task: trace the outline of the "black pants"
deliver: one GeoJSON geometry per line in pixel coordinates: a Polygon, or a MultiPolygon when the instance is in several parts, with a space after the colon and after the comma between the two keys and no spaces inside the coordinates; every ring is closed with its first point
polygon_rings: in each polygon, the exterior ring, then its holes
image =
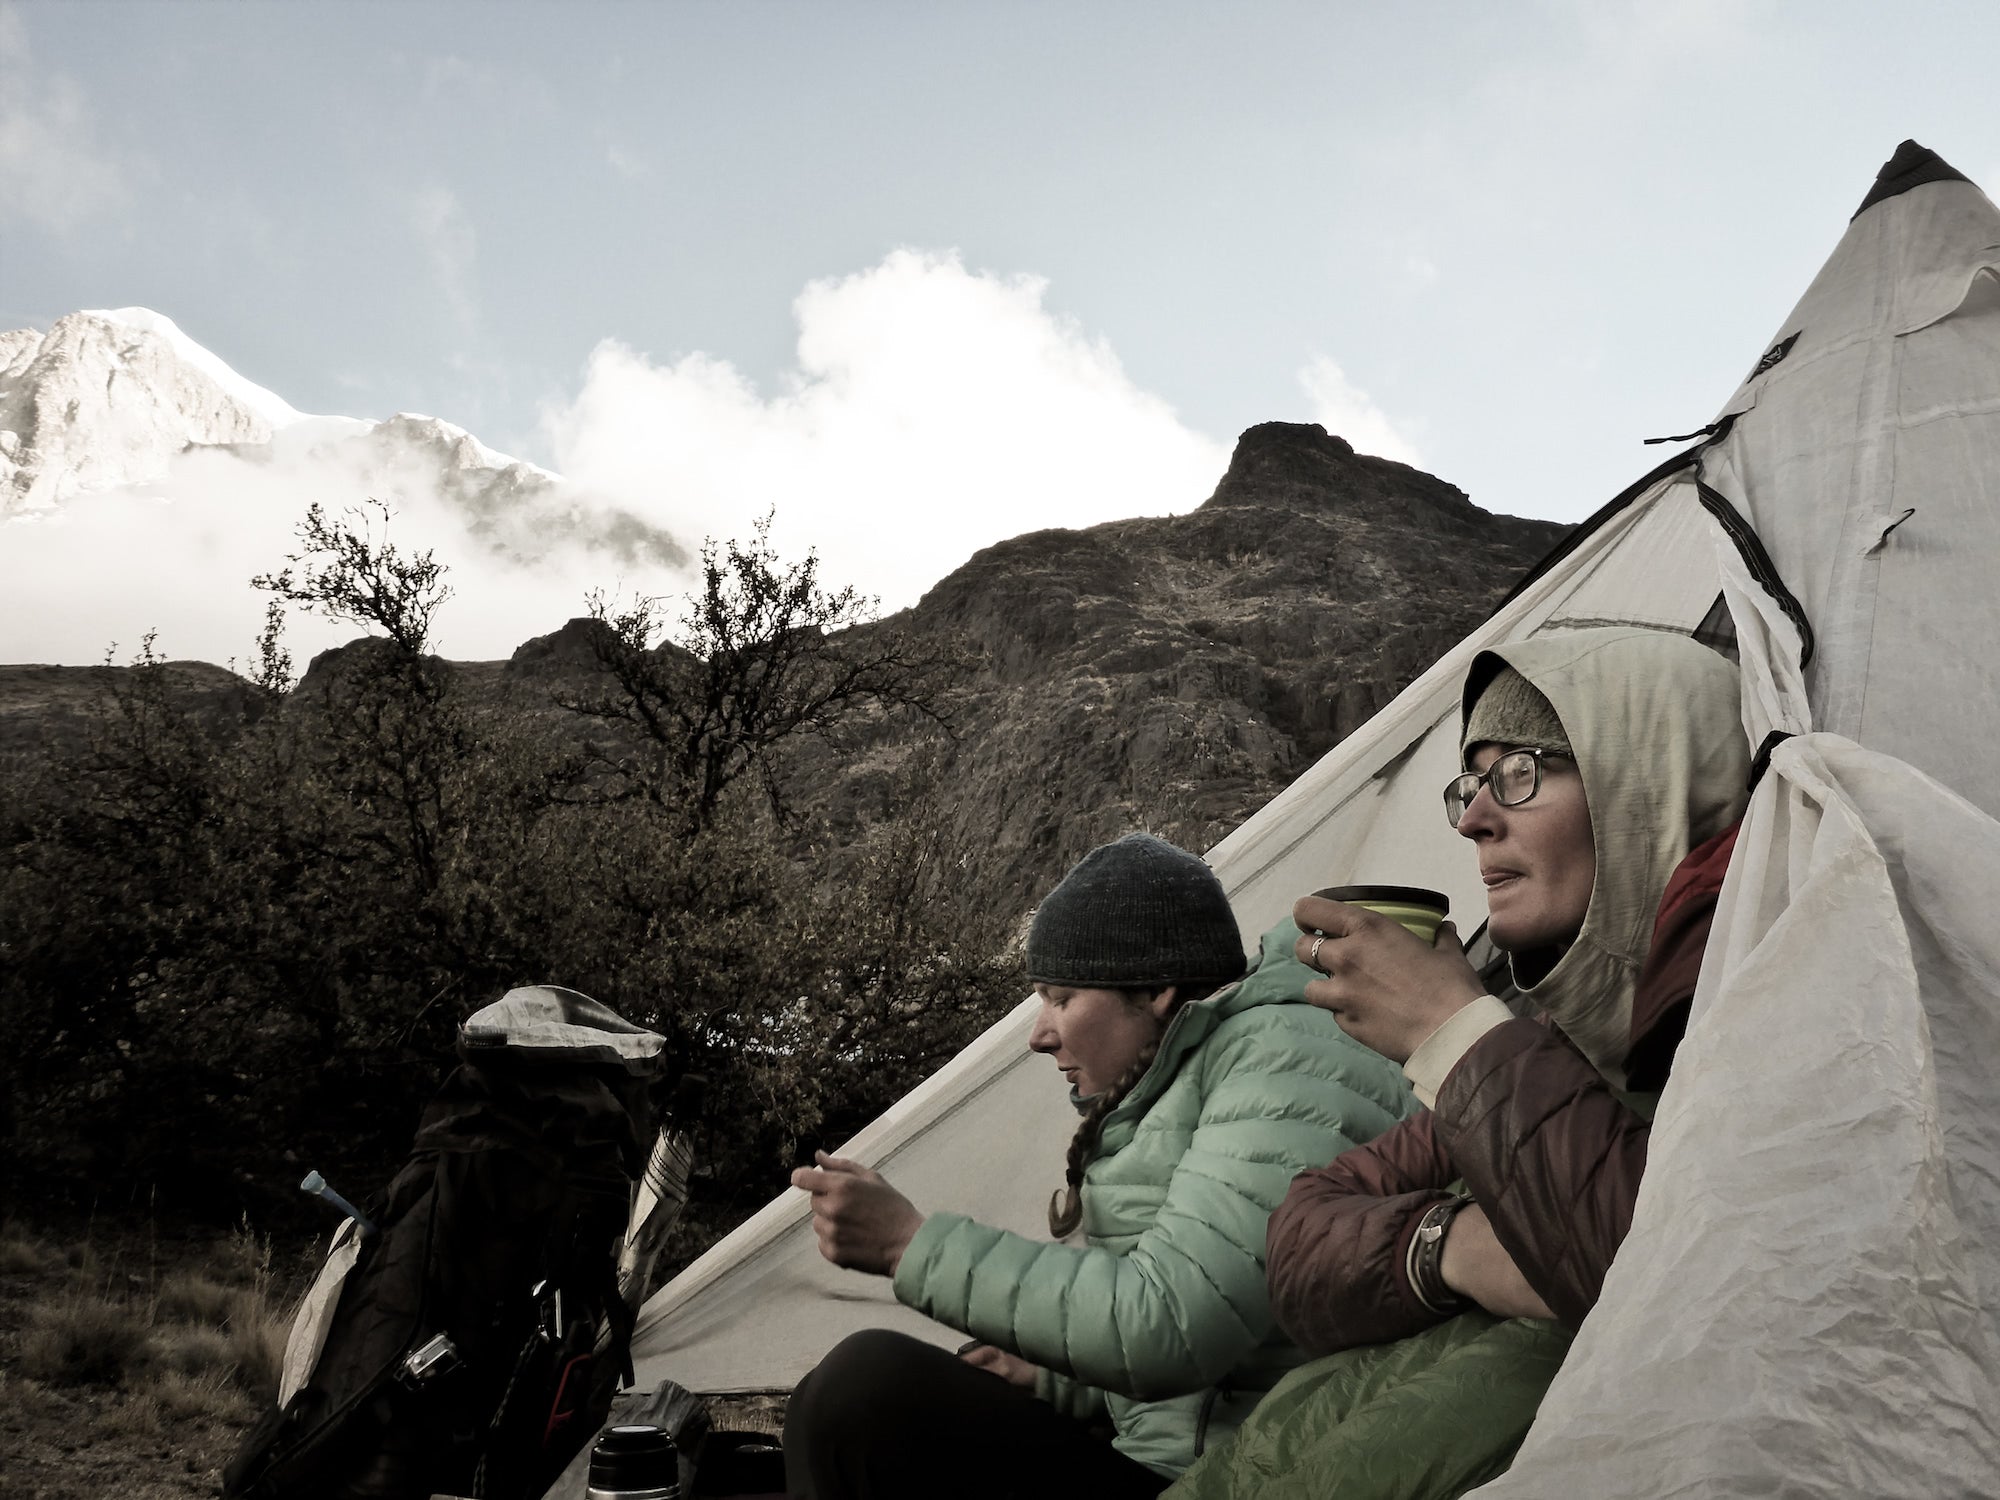
{"type": "Polygon", "coordinates": [[[791,1400],[783,1435],[788,1493],[799,1500],[1036,1500],[1154,1500],[1171,1480],[1118,1452],[1110,1443],[1028,1392],[929,1344],[886,1330],[867,1330],[848,1337],[799,1385],[791,1400]]]}

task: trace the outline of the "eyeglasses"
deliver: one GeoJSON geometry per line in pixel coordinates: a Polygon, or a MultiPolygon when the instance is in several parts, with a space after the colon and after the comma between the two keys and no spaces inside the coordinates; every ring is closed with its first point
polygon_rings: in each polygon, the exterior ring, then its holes
{"type": "Polygon", "coordinates": [[[1496,758],[1484,773],[1464,773],[1454,778],[1442,793],[1450,827],[1457,828],[1464,814],[1483,786],[1488,787],[1496,804],[1509,807],[1529,802],[1540,789],[1543,756],[1553,754],[1564,760],[1560,753],[1536,748],[1522,748],[1508,751],[1496,758]]]}

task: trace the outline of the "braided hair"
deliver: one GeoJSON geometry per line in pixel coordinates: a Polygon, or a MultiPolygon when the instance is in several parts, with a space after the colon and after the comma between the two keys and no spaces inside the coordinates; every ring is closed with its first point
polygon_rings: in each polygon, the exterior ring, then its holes
{"type": "MultiPolygon", "coordinates": [[[[1211,982],[1176,986],[1172,1005],[1155,1034],[1111,1087],[1090,1100],[1069,1146],[1066,1161],[1066,1187],[1052,1194],[1048,1210],[1048,1223],[1051,1235],[1060,1240],[1075,1231],[1082,1219],[1081,1189],[1086,1167],[1095,1157],[1104,1122],[1145,1076],[1155,1060],[1169,1021],[1184,1006],[1208,997],[1221,987],[1211,982]]],[[[1167,986],[1148,988],[1122,988],[1118,991],[1127,1003],[1136,1005],[1148,1002],[1167,986]]]]}

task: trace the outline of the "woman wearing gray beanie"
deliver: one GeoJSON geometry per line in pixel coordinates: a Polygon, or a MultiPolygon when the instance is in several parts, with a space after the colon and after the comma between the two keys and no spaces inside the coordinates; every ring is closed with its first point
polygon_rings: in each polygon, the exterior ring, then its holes
{"type": "Polygon", "coordinates": [[[1133,834],[1090,852],[1038,908],[1027,942],[1027,972],[1043,1005],[1028,1042],[1063,1072],[1082,1117],[1049,1218],[1054,1242],[1029,1239],[950,1213],[924,1214],[873,1171],[829,1157],[793,1176],[812,1195],[821,1252],[838,1264],[891,1277],[898,1300],[974,1338],[960,1355],[881,1329],[846,1339],[794,1393],[784,1434],[789,1493],[815,1500],[922,1495],[1152,1497],[1235,1425],[1302,1355],[1273,1324],[1263,1267],[1266,1220],[1295,1173],[1384,1130],[1413,1107],[1397,1073],[1302,998],[1310,974],[1291,954],[1294,928],[1283,923],[1248,979],[1237,924],[1221,886],[1202,860],[1149,835],[1133,834]]]}

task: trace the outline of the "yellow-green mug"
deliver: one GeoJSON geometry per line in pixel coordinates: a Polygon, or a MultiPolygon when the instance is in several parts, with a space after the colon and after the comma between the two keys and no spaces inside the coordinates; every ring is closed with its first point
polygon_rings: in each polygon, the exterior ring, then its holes
{"type": "Polygon", "coordinates": [[[1352,885],[1323,889],[1312,893],[1317,897],[1353,904],[1389,917],[1424,942],[1434,946],[1439,927],[1449,912],[1449,899],[1444,894],[1423,888],[1388,885],[1352,885]]]}

